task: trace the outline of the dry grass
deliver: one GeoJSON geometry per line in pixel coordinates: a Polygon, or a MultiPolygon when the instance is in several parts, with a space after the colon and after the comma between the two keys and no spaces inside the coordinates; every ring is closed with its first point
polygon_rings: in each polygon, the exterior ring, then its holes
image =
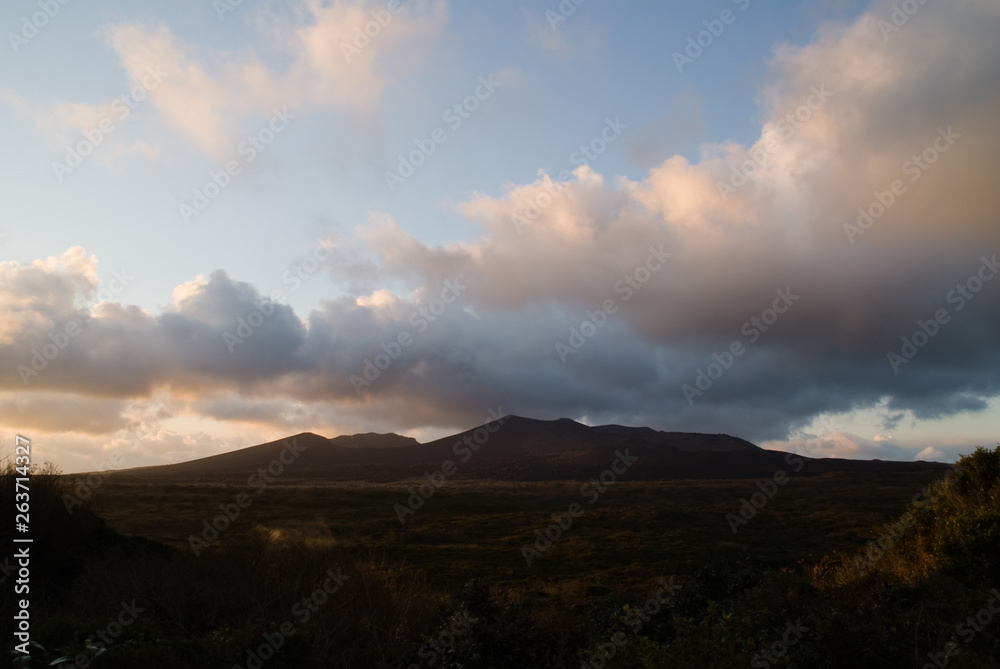
{"type": "MultiPolygon", "coordinates": [[[[439,667],[468,669],[498,667],[578,667],[616,635],[622,640],[606,667],[705,667],[762,666],[760,652],[780,640],[789,623],[799,621],[810,630],[779,659],[782,667],[919,667],[953,637],[956,624],[985,605],[984,593],[1000,581],[1000,448],[967,457],[968,475],[937,493],[878,559],[860,569],[854,559],[884,523],[899,519],[909,500],[935,478],[932,473],[831,474],[793,479],[734,536],[724,517],[756,490],[755,481],[621,482],[612,487],[529,569],[519,549],[579,497],[579,483],[452,483],[439,490],[402,526],[392,505],[406,500],[408,484],[281,482],[262,492],[213,546],[196,559],[186,539],[244,489],[236,482],[186,483],[112,479],[98,490],[92,504],[68,516],[58,503],[39,502],[47,516],[40,522],[52,532],[35,548],[63,558],[78,571],[68,582],[39,582],[37,638],[54,647],[46,658],[83,651],[85,638],[114,615],[122,601],[138,600],[147,610],[93,667],[243,667],[247,651],[291,616],[292,606],[317,588],[330,567],[351,576],[334,600],[301,625],[266,667],[439,667]],[[681,589],[638,626],[629,613],[654,596],[658,578],[674,575],[681,589]],[[163,544],[123,537],[119,532],[150,536],[163,544]]],[[[1000,647],[995,631],[982,631],[949,666],[995,667],[1000,647]]],[[[55,494],[64,482],[50,476],[45,480],[55,494]]]]}

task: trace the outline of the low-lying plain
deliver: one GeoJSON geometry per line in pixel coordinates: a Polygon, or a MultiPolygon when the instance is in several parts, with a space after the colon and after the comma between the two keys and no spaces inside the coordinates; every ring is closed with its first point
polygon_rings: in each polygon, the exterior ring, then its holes
{"type": "Polygon", "coordinates": [[[666,574],[688,573],[707,560],[749,552],[762,561],[789,567],[812,556],[857,549],[873,536],[873,528],[901,513],[911,498],[942,473],[935,470],[886,473],[832,473],[815,476],[793,476],[744,524],[731,524],[726,515],[739,516],[741,501],[761,492],[757,480],[616,481],[592,504],[579,493],[583,482],[448,481],[402,522],[394,506],[406,505],[423,480],[386,483],[279,480],[259,494],[239,480],[194,483],[115,476],[94,494],[95,509],[119,532],[147,537],[190,552],[192,536],[204,541],[206,529],[241,492],[253,499],[205,550],[245,543],[255,528],[265,528],[276,541],[301,540],[311,544],[339,546],[364,555],[374,554],[421,570],[437,586],[450,587],[475,577],[485,577],[503,588],[529,595],[550,595],[571,603],[619,589],[631,589],[666,574]],[[522,547],[535,547],[539,534],[559,525],[559,538],[528,566],[522,547]],[[566,530],[551,517],[556,514],[566,526],[567,506],[579,502],[582,512],[566,530]]]}

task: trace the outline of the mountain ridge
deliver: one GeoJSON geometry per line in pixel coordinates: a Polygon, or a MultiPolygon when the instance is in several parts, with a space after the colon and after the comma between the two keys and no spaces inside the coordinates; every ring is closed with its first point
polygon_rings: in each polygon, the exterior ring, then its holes
{"type": "Polygon", "coordinates": [[[538,480],[586,480],[601,472],[622,451],[638,458],[637,465],[629,470],[629,479],[646,480],[677,478],[756,478],[773,476],[776,471],[794,469],[813,474],[837,471],[907,470],[946,467],[938,463],[817,459],[765,449],[732,435],[675,432],[619,425],[588,426],[568,418],[543,420],[507,414],[491,422],[422,444],[413,438],[393,433],[362,433],[328,438],[308,431],[258,445],[184,462],[119,471],[130,475],[203,478],[250,475],[278,460],[283,475],[334,480],[390,481],[421,477],[452,463],[456,478],[527,481],[538,480]]]}

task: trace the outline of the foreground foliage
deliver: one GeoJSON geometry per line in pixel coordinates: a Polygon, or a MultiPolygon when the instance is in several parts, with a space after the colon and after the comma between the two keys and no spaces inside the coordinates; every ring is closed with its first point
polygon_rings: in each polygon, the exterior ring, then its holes
{"type": "MultiPolygon", "coordinates": [[[[546,601],[480,576],[446,589],[430,582],[424,570],[354,546],[321,544],[255,527],[243,543],[212,548],[200,556],[147,539],[123,536],[108,526],[87,502],[68,513],[62,500],[68,484],[51,469],[32,477],[32,524],[46,530],[35,542],[31,599],[34,647],[30,666],[157,667],[444,667],[450,669],[502,667],[920,667],[945,661],[952,667],[1000,668],[1000,592],[1000,446],[964,456],[950,473],[922,491],[896,520],[872,531],[870,541],[856,549],[780,567],[744,551],[705,561],[695,568],[636,586],[567,601],[546,601]]],[[[0,496],[13,499],[13,472],[0,474],[0,496]]],[[[9,580],[0,594],[3,610],[13,610],[9,580]]]]}

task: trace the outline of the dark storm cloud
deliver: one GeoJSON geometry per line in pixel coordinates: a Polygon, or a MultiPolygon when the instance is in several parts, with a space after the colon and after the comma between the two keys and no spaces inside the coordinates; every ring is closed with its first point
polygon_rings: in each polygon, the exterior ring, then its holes
{"type": "MultiPolygon", "coordinates": [[[[777,49],[772,80],[760,100],[769,120],[754,148],[727,143],[703,146],[700,162],[668,157],[641,181],[611,180],[581,167],[565,185],[546,176],[495,195],[475,194],[459,211],[484,229],[480,242],[429,248],[381,216],[364,230],[365,286],[412,285],[409,295],[380,290],[325,301],[307,315],[264,299],[258,288],[219,272],[177,288],[170,308],[158,315],[111,303],[79,308],[96,284],[96,264],[79,250],[31,267],[4,263],[2,301],[14,310],[0,337],[0,383],[7,391],[131,397],[160,388],[199,398],[190,405],[204,417],[286,426],[351,417],[400,430],[421,426],[467,426],[482,420],[488,407],[545,418],[564,416],[673,429],[733,433],[753,440],[780,439],[820,414],[884,405],[886,426],[896,426],[908,412],[925,419],[981,410],[1000,389],[1000,280],[991,268],[1000,249],[1000,199],[997,195],[1000,101],[995,78],[1000,66],[1000,7],[986,1],[965,3],[961,12],[944,5],[924,5],[919,20],[884,39],[878,23],[891,14],[891,4],[878,3],[853,25],[824,27],[811,45],[777,49]],[[26,386],[18,369],[71,320],[81,331],[26,386]],[[745,184],[733,178],[750,154],[761,158],[745,184]],[[858,208],[875,212],[883,211],[857,231],[858,208]],[[908,353],[902,338],[921,340],[921,330],[928,340],[908,353]]],[[[343,280],[346,268],[334,261],[330,277],[343,280]]]]}

